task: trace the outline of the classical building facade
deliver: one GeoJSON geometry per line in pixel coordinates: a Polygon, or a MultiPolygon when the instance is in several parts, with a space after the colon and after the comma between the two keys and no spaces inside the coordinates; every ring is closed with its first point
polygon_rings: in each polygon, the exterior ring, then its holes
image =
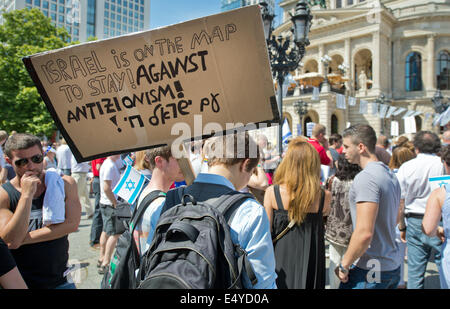
{"type": "MultiPolygon", "coordinates": [[[[310,44],[302,61],[302,65],[292,74],[298,85],[289,89],[287,96],[283,99],[283,114],[289,121],[293,135],[306,132],[306,122],[323,123],[327,128],[327,133],[341,133],[350,124],[363,123],[370,124],[378,134],[383,133],[391,138],[391,121],[398,121],[399,136],[405,133],[405,125],[402,118],[407,112],[384,119],[372,113],[371,104],[383,94],[388,101],[388,105],[416,112],[415,121],[417,130],[433,130],[438,131],[440,127],[433,127],[433,117],[436,113],[433,107],[432,99],[438,88],[447,100],[450,95],[449,71],[450,67],[450,2],[445,0],[328,0],[326,10],[318,6],[312,7],[313,22],[309,35],[310,44]],[[308,113],[302,117],[302,122],[294,107],[294,102],[302,100],[308,103],[308,113]],[[347,101],[346,109],[337,109],[336,104],[337,94],[345,94],[347,101]],[[360,100],[369,102],[369,107],[367,113],[360,113],[360,100]],[[312,100],[312,87],[321,87],[318,100],[312,100]],[[348,106],[348,97],[356,97],[356,105],[348,106]],[[320,60],[327,54],[330,60],[328,64],[320,60]],[[329,81],[329,86],[324,85],[325,76],[329,81]]],[[[294,13],[297,0],[287,0],[280,3],[284,11],[283,22],[275,31],[275,35],[288,35],[292,26],[289,13],[294,13]]],[[[272,135],[269,140],[277,140],[272,135]]]]}

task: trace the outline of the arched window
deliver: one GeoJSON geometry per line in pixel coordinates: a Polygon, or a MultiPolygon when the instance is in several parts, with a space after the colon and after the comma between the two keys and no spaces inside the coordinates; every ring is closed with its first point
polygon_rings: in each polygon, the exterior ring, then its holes
{"type": "Polygon", "coordinates": [[[420,116],[415,116],[416,132],[418,132],[422,130],[422,120],[420,116]]]}
{"type": "Polygon", "coordinates": [[[303,135],[306,136],[307,136],[307,123],[312,122],[313,122],[310,116],[306,116],[305,120],[304,118],[303,127],[303,135]]]}
{"type": "Polygon", "coordinates": [[[331,134],[339,133],[338,126],[338,120],[337,116],[333,114],[331,117],[331,134]]]}
{"type": "Polygon", "coordinates": [[[448,51],[443,51],[439,53],[439,56],[437,60],[437,88],[441,90],[449,90],[450,88],[450,55],[448,51]]]}
{"type": "Polygon", "coordinates": [[[420,53],[415,52],[411,52],[406,58],[406,69],[405,71],[406,91],[422,91],[421,61],[421,57],[420,53]]]}

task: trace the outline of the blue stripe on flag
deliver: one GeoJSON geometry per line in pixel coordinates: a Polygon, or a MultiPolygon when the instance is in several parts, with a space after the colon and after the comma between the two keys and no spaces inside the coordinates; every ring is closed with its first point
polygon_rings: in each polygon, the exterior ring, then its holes
{"type": "Polygon", "coordinates": [[[142,188],[145,178],[146,177],[141,174],[140,177],[138,184],[132,195],[130,197],[128,201],[128,203],[133,204],[135,201],[142,188]]]}
{"type": "Polygon", "coordinates": [[[435,181],[450,180],[450,176],[444,176],[440,177],[433,177],[429,178],[430,183],[431,182],[435,181]]]}
{"type": "Polygon", "coordinates": [[[128,164],[126,170],[124,174],[120,180],[120,181],[114,189],[113,192],[114,194],[118,194],[118,193],[123,186],[129,175],[132,167],[129,165],[128,164]]]}

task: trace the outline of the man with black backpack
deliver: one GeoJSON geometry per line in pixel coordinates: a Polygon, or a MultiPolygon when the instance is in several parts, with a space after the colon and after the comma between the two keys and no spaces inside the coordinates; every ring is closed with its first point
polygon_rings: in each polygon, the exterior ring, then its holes
{"type": "Polygon", "coordinates": [[[237,192],[246,186],[259,161],[260,156],[258,146],[247,133],[239,133],[213,138],[208,151],[209,174],[200,173],[192,185],[169,191],[164,204],[152,213],[150,236],[154,235],[150,247],[143,257],[141,268],[141,280],[140,288],[248,288],[261,289],[276,288],[275,260],[268,217],[262,206],[250,194],[237,192]]]}
{"type": "Polygon", "coordinates": [[[153,192],[157,191],[161,192],[158,198],[154,199],[145,211],[142,218],[135,228],[134,239],[139,239],[137,244],[141,256],[144,253],[150,244],[153,237],[153,235],[149,235],[150,230],[150,217],[164,202],[166,193],[174,182],[180,182],[184,180],[184,177],[176,159],[172,155],[170,146],[164,146],[166,147],[155,148],[147,150],[145,154],[148,159],[150,169],[152,172],[152,177],[149,183],[143,190],[138,200],[137,206],[138,208],[142,206],[144,198],[153,192]]]}
{"type": "Polygon", "coordinates": [[[164,147],[148,149],[145,154],[149,162],[149,166],[152,173],[152,177],[150,181],[143,190],[138,199],[136,206],[129,224],[129,229],[119,239],[115,254],[111,262],[111,266],[109,272],[104,278],[102,284],[102,288],[124,289],[125,288],[136,288],[140,281],[136,277],[140,262],[140,257],[146,250],[150,244],[151,238],[149,240],[150,223],[149,219],[156,209],[164,203],[166,193],[175,181],[182,181],[184,178],[177,161],[172,155],[169,145],[164,147]]]}

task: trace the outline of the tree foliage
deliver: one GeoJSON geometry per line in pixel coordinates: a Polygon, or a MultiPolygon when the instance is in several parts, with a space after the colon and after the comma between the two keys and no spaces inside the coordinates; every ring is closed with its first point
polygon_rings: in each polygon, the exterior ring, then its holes
{"type": "Polygon", "coordinates": [[[4,22],[0,27],[0,128],[7,131],[27,132],[40,136],[44,135],[49,137],[56,128],[55,124],[31,79],[22,61],[23,57],[50,50],[61,48],[68,45],[69,36],[65,28],[57,28],[51,23],[51,19],[44,16],[39,9],[22,9],[3,14],[4,22]]]}

